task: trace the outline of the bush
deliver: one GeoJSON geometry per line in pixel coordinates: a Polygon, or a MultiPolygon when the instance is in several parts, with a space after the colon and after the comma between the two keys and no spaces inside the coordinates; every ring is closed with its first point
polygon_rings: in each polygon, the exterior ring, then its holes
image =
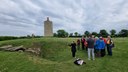
{"type": "Polygon", "coordinates": [[[0,36],[0,41],[9,40],[18,39],[18,37],[10,36],[0,36]]]}

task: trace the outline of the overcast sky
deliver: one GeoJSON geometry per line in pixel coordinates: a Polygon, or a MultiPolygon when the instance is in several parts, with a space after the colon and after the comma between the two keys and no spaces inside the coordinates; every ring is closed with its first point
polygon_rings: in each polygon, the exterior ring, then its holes
{"type": "Polygon", "coordinates": [[[44,32],[43,23],[46,19],[46,17],[50,17],[50,19],[53,23],[54,28],[53,29],[55,33],[58,29],[63,29],[70,33],[72,33],[77,32],[82,34],[87,30],[91,32],[96,31],[94,32],[99,32],[99,30],[104,29],[105,29],[108,31],[112,29],[119,31],[122,29],[128,29],[128,0],[0,0],[0,35],[6,35],[21,36],[30,34],[34,33],[36,35],[44,35],[44,32]]]}

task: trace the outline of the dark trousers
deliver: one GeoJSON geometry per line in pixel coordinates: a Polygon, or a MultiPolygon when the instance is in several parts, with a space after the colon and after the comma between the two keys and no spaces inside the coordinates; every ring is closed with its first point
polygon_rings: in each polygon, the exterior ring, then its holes
{"type": "Polygon", "coordinates": [[[109,56],[109,45],[107,43],[107,52],[109,56]]]}
{"type": "Polygon", "coordinates": [[[84,47],[84,42],[82,42],[82,50],[86,49],[84,48],[85,46],[84,47]]]}
{"type": "Polygon", "coordinates": [[[72,57],[75,57],[75,53],[77,52],[72,52],[72,57]]]}
{"type": "Polygon", "coordinates": [[[107,49],[108,55],[112,56],[112,49],[110,45],[111,44],[107,44],[107,49]]]}
{"type": "Polygon", "coordinates": [[[96,49],[95,53],[96,55],[96,57],[101,57],[101,49],[96,49]]]}
{"type": "Polygon", "coordinates": [[[88,47],[86,47],[86,51],[88,51],[88,47]]]}
{"type": "Polygon", "coordinates": [[[95,55],[97,50],[95,47],[94,50],[95,55]]]}
{"type": "Polygon", "coordinates": [[[109,55],[112,56],[112,48],[110,46],[109,51],[109,55]]]}
{"type": "Polygon", "coordinates": [[[106,53],[105,50],[106,49],[101,49],[101,57],[104,57],[106,53]]]}

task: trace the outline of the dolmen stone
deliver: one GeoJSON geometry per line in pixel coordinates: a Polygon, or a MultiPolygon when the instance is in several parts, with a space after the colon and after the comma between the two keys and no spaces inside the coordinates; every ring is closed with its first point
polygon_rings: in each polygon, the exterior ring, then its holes
{"type": "Polygon", "coordinates": [[[20,50],[25,51],[25,47],[24,49],[23,45],[14,47],[11,45],[7,45],[0,47],[0,51],[22,51],[20,50]]]}
{"type": "Polygon", "coordinates": [[[41,54],[41,49],[40,45],[34,43],[32,47],[28,48],[25,48],[22,44],[21,46],[17,46],[7,45],[0,47],[0,51],[6,51],[15,52],[17,51],[22,52],[20,51],[30,53],[38,56],[41,54]]]}

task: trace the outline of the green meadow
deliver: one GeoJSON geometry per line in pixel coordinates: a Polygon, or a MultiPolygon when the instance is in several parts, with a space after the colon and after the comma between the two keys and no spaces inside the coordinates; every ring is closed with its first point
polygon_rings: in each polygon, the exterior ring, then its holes
{"type": "Polygon", "coordinates": [[[24,45],[24,47],[28,48],[32,47],[32,43],[34,42],[38,42],[41,43],[41,56],[37,56],[23,52],[10,52],[0,51],[0,72],[128,72],[128,38],[114,38],[113,40],[115,44],[115,48],[113,48],[113,56],[106,56],[101,58],[97,58],[93,61],[94,60],[87,60],[87,52],[82,50],[77,50],[76,57],[79,58],[83,59],[86,63],[85,65],[79,66],[76,65],[72,62],[76,59],[74,58],[72,58],[70,48],[68,45],[70,43],[74,40],[75,41],[78,39],[76,38],[36,38],[32,39],[21,39],[4,41],[0,41],[0,46],[6,45],[10,45],[10,44],[15,46],[24,45]]]}

